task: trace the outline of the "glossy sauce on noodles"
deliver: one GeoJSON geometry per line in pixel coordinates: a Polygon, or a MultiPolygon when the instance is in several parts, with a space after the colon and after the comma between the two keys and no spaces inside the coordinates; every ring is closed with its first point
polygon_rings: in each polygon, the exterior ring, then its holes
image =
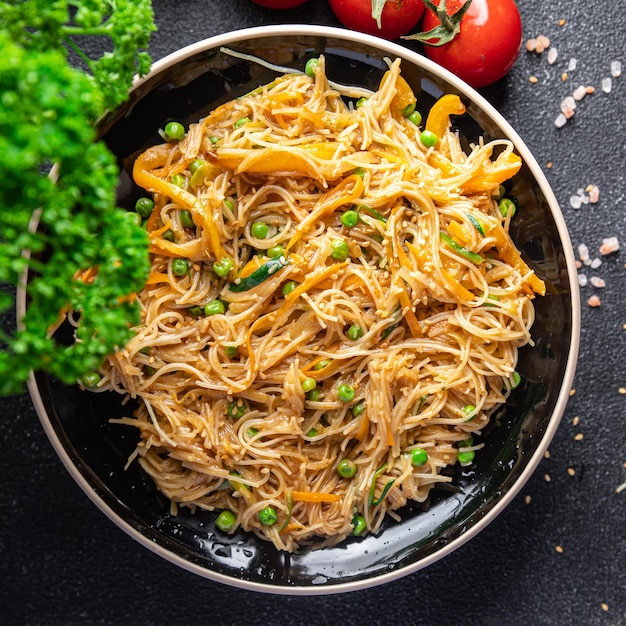
{"type": "Polygon", "coordinates": [[[224,104],[188,130],[184,139],[151,147],[136,160],[133,176],[155,202],[145,227],[150,231],[152,274],[139,296],[143,320],[131,342],[107,360],[100,389],[112,389],[139,400],[136,414],[120,421],[138,428],[142,436],[135,457],[174,505],[227,513],[226,533],[242,526],[287,551],[336,543],[350,535],[377,531],[384,518],[410,501],[424,501],[433,487],[451,479],[441,471],[456,463],[471,464],[482,431],[519,381],[516,369],[518,348],[531,342],[530,329],[534,319],[533,298],[546,288],[522,259],[508,233],[512,210],[504,217],[498,206],[502,184],[516,173],[522,163],[507,140],[477,145],[465,155],[449,117],[465,111],[458,96],[447,95],[434,105],[423,125],[408,117],[417,99],[400,74],[400,61],[391,62],[378,91],[356,103],[349,90],[329,85],[321,57],[313,74],[287,74],[245,96],[224,104]]]}

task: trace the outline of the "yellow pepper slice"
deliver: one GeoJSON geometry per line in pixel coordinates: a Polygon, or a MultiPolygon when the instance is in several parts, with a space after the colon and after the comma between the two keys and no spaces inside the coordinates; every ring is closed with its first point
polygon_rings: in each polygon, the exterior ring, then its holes
{"type": "Polygon", "coordinates": [[[438,138],[442,137],[447,129],[450,122],[450,115],[460,115],[466,112],[466,108],[457,94],[445,94],[435,102],[428,115],[425,126],[425,130],[429,131],[435,134],[438,138]]]}

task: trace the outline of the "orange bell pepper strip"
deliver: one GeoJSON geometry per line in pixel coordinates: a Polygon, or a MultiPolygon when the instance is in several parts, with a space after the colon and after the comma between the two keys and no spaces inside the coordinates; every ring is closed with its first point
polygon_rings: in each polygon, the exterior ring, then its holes
{"type": "Polygon", "coordinates": [[[290,249],[311,226],[319,219],[331,213],[340,206],[352,203],[361,197],[364,189],[364,183],[362,178],[356,174],[352,174],[344,179],[337,185],[322,196],[311,213],[303,220],[299,223],[294,234],[286,248],[290,249]]]}
{"type": "Polygon", "coordinates": [[[513,177],[520,169],[522,165],[522,159],[516,154],[512,152],[503,152],[493,161],[486,159],[476,174],[467,181],[462,184],[462,189],[466,194],[479,193],[495,189],[499,187],[503,182],[513,177]]]}
{"type": "Polygon", "coordinates": [[[425,126],[425,130],[432,132],[441,140],[450,123],[450,115],[460,115],[466,112],[466,108],[457,94],[445,94],[435,102],[428,115],[425,126]]]}
{"type": "MultiPolygon", "coordinates": [[[[133,166],[133,178],[138,185],[153,193],[157,193],[167,196],[185,208],[193,210],[196,215],[202,219],[202,227],[209,233],[208,242],[209,246],[216,259],[221,258],[219,236],[206,209],[196,196],[158,176],[154,171],[164,166],[168,159],[171,148],[165,144],[149,148],[136,159],[133,166]]],[[[154,251],[175,256],[188,256],[199,253],[201,245],[197,241],[195,247],[182,246],[163,240],[153,241],[154,251]]]]}
{"type": "Polygon", "coordinates": [[[300,146],[283,147],[285,146],[267,147],[256,149],[226,148],[219,148],[207,154],[207,158],[213,163],[237,173],[245,172],[265,174],[299,174],[316,179],[335,178],[354,167],[346,163],[337,170],[337,162],[334,158],[339,144],[332,142],[319,143],[317,142],[300,146]]]}
{"type": "Polygon", "coordinates": [[[546,292],[545,283],[537,276],[532,271],[522,258],[520,253],[506,231],[500,224],[495,224],[490,231],[490,235],[495,237],[496,241],[496,247],[501,258],[521,273],[527,276],[526,281],[535,293],[543,296],[546,292]]]}
{"type": "Polygon", "coordinates": [[[398,75],[396,82],[396,93],[391,102],[391,112],[394,117],[403,119],[405,110],[416,103],[416,97],[408,83],[402,76],[398,75]]]}

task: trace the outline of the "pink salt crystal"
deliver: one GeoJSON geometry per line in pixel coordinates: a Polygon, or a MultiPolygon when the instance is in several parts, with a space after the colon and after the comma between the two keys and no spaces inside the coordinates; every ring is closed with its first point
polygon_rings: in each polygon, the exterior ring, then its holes
{"type": "Polygon", "coordinates": [[[601,302],[600,298],[596,295],[592,295],[587,301],[587,304],[591,307],[595,308],[601,306],[601,302]]]}
{"type": "Polygon", "coordinates": [[[605,255],[610,254],[619,250],[620,246],[617,237],[611,237],[603,239],[602,244],[599,249],[600,254],[605,255]]]}
{"type": "Polygon", "coordinates": [[[591,185],[588,191],[589,199],[590,204],[591,203],[597,203],[599,200],[599,196],[600,192],[599,188],[595,185],[591,185]]]}

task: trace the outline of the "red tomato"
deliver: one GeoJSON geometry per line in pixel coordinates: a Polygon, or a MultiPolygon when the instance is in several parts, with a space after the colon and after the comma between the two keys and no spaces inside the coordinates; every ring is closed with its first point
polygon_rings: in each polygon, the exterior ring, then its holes
{"type": "Polygon", "coordinates": [[[295,7],[305,3],[308,0],[251,0],[255,3],[261,6],[272,9],[287,9],[295,7]]]}
{"type": "Polygon", "coordinates": [[[380,29],[372,16],[372,0],[329,0],[330,6],[335,15],[343,25],[350,29],[379,36],[388,39],[395,39],[411,31],[418,22],[425,10],[425,6],[421,0],[387,0],[382,12],[380,29]]]}
{"type": "MultiPolygon", "coordinates": [[[[511,69],[519,53],[522,41],[522,24],[518,8],[513,0],[474,0],[460,22],[460,31],[452,41],[439,47],[425,45],[425,52],[429,58],[448,69],[474,87],[482,87],[490,84],[501,78],[511,69]]],[[[440,21],[433,11],[426,10],[422,24],[422,30],[426,32],[438,25],[440,21]]],[[[445,11],[450,15],[457,11],[463,4],[463,0],[448,0],[445,11]]],[[[434,4],[439,6],[440,0],[434,0],[434,4]]]]}

